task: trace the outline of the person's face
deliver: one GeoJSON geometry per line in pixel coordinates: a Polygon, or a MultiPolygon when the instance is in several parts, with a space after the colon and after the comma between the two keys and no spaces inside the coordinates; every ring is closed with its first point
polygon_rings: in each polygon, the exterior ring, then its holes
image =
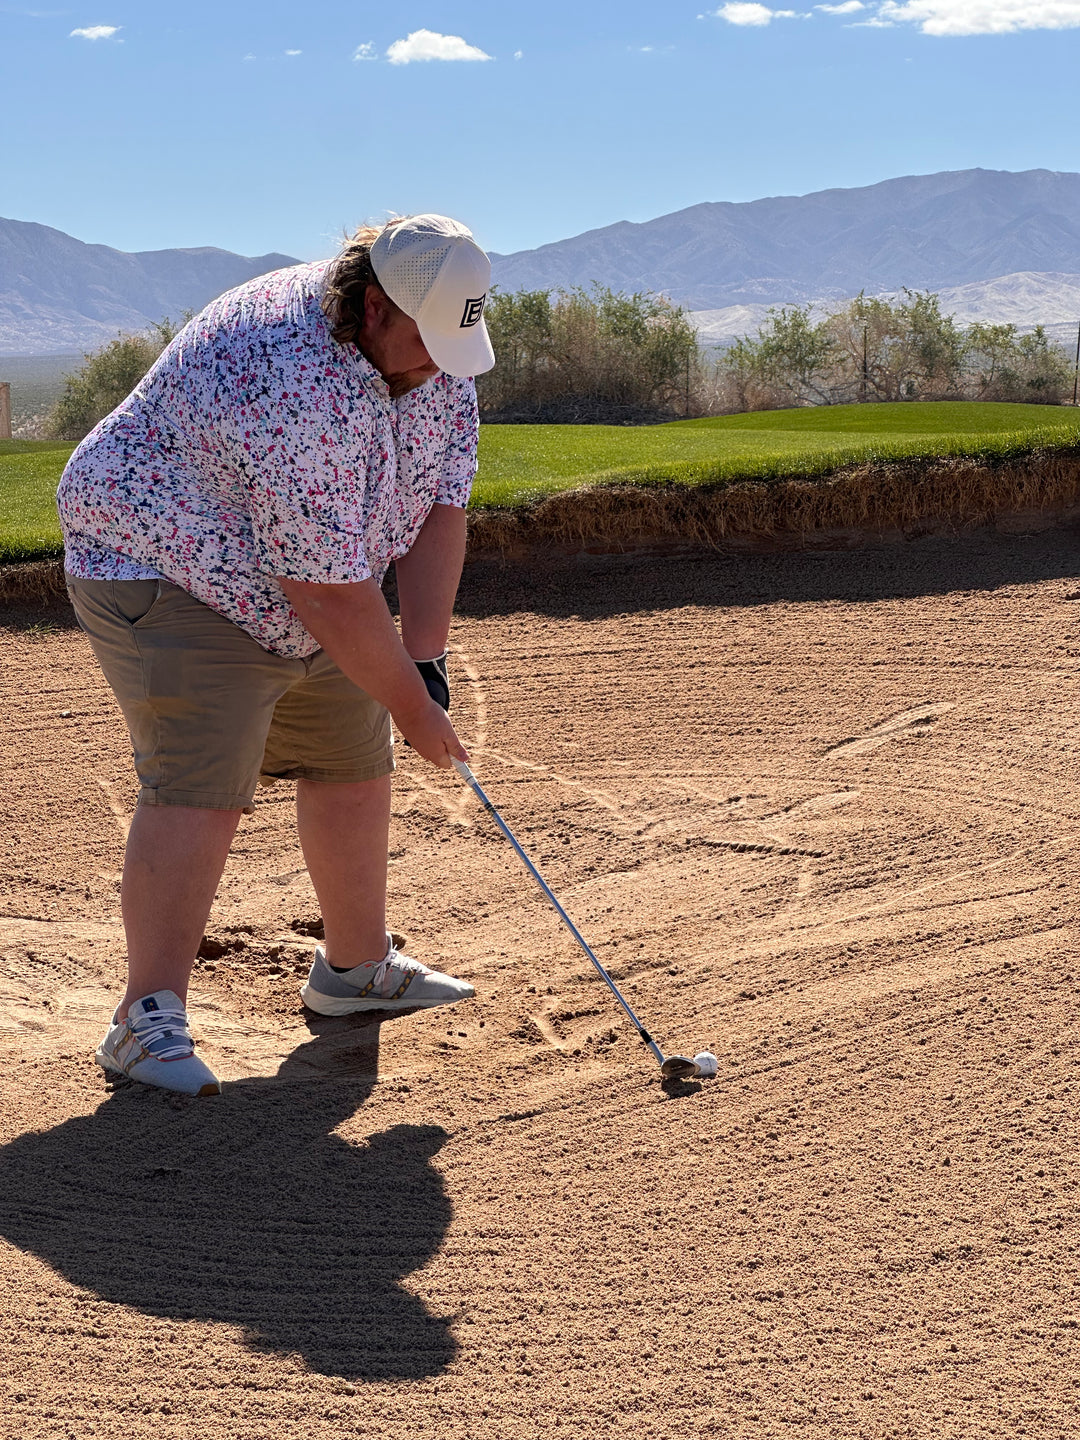
{"type": "Polygon", "coordinates": [[[439,372],[439,368],[431,358],[421,338],[415,322],[390,301],[381,291],[369,286],[365,294],[364,323],[359,336],[359,348],[384,378],[392,397],[396,398],[419,386],[439,372]]]}

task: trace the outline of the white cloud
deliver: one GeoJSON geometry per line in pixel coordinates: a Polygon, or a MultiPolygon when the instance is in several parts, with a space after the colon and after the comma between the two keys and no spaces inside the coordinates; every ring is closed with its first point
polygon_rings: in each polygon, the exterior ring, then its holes
{"type": "Polygon", "coordinates": [[[886,23],[907,22],[916,24],[924,34],[938,36],[956,36],[1012,33],[1023,30],[1080,28],[1080,0],[884,0],[879,9],[879,19],[886,23]]]}
{"type": "Polygon", "coordinates": [[[252,62],[256,60],[255,54],[249,52],[242,57],[244,62],[252,62]]]}
{"type": "Polygon", "coordinates": [[[391,64],[405,64],[420,61],[486,61],[493,58],[475,46],[468,44],[462,37],[442,34],[424,29],[409,33],[407,38],[393,42],[385,53],[391,64]]]}
{"type": "Polygon", "coordinates": [[[366,42],[358,46],[352,58],[355,61],[367,61],[377,59],[376,51],[374,43],[370,42],[366,42]]]}
{"type": "Polygon", "coordinates": [[[843,0],[843,3],[829,4],[818,4],[814,8],[830,15],[843,15],[855,13],[866,9],[863,0],[843,0]]]}
{"type": "Polygon", "coordinates": [[[731,0],[714,12],[716,17],[736,26],[767,26],[773,19],[792,18],[796,17],[796,12],[791,10],[773,10],[763,4],[754,3],[750,0],[731,0]]]}
{"type": "Polygon", "coordinates": [[[73,29],[68,38],[79,37],[92,41],[112,38],[122,26],[95,25],[89,27],[73,29]]]}
{"type": "Polygon", "coordinates": [[[294,57],[301,55],[302,51],[299,49],[288,49],[284,52],[286,56],[294,57]]]}
{"type": "Polygon", "coordinates": [[[523,51],[518,50],[513,53],[514,60],[519,60],[523,58],[523,51]]]}

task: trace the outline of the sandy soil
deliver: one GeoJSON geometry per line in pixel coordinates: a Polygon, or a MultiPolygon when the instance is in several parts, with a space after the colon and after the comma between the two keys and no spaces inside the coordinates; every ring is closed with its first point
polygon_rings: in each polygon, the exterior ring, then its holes
{"type": "Polygon", "coordinates": [[[288,786],[267,790],[237,839],[197,973],[193,1014],[208,1058],[231,1083],[216,1101],[185,1101],[131,1086],[108,1095],[90,1056],[123,971],[117,881],[134,791],[119,717],[77,630],[12,612],[5,632],[4,823],[0,846],[0,1434],[6,1436],[535,1440],[539,1437],[1070,1437],[1080,1434],[1078,902],[1080,611],[1075,532],[1023,538],[927,542],[848,555],[597,560],[573,567],[469,568],[455,635],[456,714],[483,783],[664,1047],[720,1055],[719,1079],[662,1089],[654,1064],[510,850],[457,781],[402,755],[393,824],[392,919],[416,953],[474,981],[478,998],[456,1009],[372,1023],[306,1020],[296,994],[319,918],[292,831],[288,786]]]}

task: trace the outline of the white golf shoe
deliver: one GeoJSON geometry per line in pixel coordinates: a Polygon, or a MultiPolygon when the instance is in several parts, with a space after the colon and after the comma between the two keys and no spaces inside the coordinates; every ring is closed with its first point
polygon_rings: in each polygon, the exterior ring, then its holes
{"type": "Polygon", "coordinates": [[[206,1064],[196,1056],[185,1007],[174,992],[162,990],[132,1003],[126,1019],[114,1020],[95,1053],[96,1063],[111,1076],[124,1075],[138,1082],[166,1090],[196,1096],[215,1095],[221,1093],[221,1083],[206,1064]]]}
{"type": "Polygon", "coordinates": [[[308,1008],[322,1015],[337,1016],[366,1011],[429,1008],[470,998],[476,993],[473,986],[430,968],[400,952],[388,935],[388,949],[383,961],[364,963],[344,972],[329,967],[322,945],[317,947],[308,980],[301,990],[302,999],[308,1008]]]}

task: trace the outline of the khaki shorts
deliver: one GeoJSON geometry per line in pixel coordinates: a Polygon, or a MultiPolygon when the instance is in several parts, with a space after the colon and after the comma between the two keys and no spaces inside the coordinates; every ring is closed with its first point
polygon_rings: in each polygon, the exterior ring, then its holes
{"type": "Polygon", "coordinates": [[[348,679],[323,651],[301,660],[269,653],[241,628],[166,580],[104,581],[67,576],[68,589],[76,614],[128,723],[141,790],[139,804],[251,810],[259,779],[302,779],[345,784],[382,777],[394,769],[392,734],[387,710],[348,679]]]}

